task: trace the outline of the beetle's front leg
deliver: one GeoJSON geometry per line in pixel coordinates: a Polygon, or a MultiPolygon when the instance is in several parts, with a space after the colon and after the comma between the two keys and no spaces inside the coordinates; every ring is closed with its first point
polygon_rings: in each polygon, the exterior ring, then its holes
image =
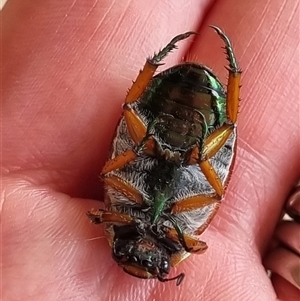
{"type": "Polygon", "coordinates": [[[132,217],[126,214],[122,214],[122,213],[104,210],[101,209],[97,210],[93,209],[87,212],[88,219],[89,218],[94,224],[107,223],[118,223],[124,225],[129,225],[134,223],[134,221],[132,217]]]}
{"type": "Polygon", "coordinates": [[[143,68],[140,72],[132,86],[129,91],[125,100],[125,104],[134,103],[142,94],[152,78],[156,70],[161,64],[160,62],[173,50],[176,49],[176,43],[182,40],[186,39],[190,36],[198,33],[192,32],[186,32],[175,37],[161,50],[151,58],[148,58],[143,68]]]}

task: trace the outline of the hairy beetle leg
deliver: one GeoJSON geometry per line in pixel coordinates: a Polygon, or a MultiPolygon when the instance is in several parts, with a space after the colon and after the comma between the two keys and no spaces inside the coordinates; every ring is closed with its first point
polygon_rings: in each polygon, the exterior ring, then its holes
{"type": "MultiPolygon", "coordinates": [[[[132,161],[137,158],[137,153],[132,149],[130,149],[120,154],[106,162],[106,163],[102,169],[101,174],[103,176],[108,173],[114,170],[120,169],[132,161]]],[[[151,138],[145,142],[144,151],[147,155],[152,154],[155,146],[155,141],[151,138]]]]}
{"type": "MultiPolygon", "coordinates": [[[[166,57],[169,52],[176,48],[176,43],[187,38],[191,35],[198,33],[192,32],[187,32],[177,36],[171,40],[169,44],[151,58],[148,59],[139,74],[129,91],[127,95],[125,100],[124,111],[124,116],[129,133],[134,142],[137,146],[141,144],[147,132],[147,127],[144,123],[139,117],[137,113],[129,106],[129,104],[135,102],[142,94],[152,78],[162,59],[166,57]]],[[[122,154],[112,160],[108,161],[101,172],[104,174],[112,170],[120,168],[124,166],[131,161],[135,159],[136,155],[133,155],[133,149],[126,154],[122,154]]],[[[147,142],[145,150],[147,154],[151,154],[154,147],[154,141],[147,142]]]]}

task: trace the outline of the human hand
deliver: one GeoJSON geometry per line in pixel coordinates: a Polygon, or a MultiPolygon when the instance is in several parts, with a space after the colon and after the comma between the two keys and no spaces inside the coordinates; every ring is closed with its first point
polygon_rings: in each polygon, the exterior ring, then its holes
{"type": "MultiPolygon", "coordinates": [[[[297,4],[293,0],[264,3],[260,1],[237,2],[228,0],[216,3],[209,1],[175,1],[152,1],[147,10],[144,2],[134,1],[113,3],[106,1],[38,1],[10,0],[3,11],[3,112],[2,116],[3,134],[2,252],[3,300],[161,300],[272,300],[276,298],[274,289],[261,263],[261,258],[271,237],[285,198],[299,174],[299,71],[297,67],[297,4]],[[186,277],[181,286],[175,287],[174,283],[160,283],[155,280],[146,281],[127,276],[113,261],[101,228],[90,224],[84,212],[100,206],[94,199],[101,199],[100,185],[97,176],[106,159],[115,127],[118,121],[126,92],[146,58],[177,34],[189,30],[199,31],[201,35],[191,44],[183,42],[177,51],[165,60],[169,66],[178,62],[188,51],[188,58],[209,65],[225,83],[226,71],[222,66],[227,63],[221,49],[222,43],[210,28],[209,24],[217,25],[226,32],[232,41],[239,64],[243,68],[240,113],[238,123],[238,148],[235,168],[225,198],[217,215],[201,239],[207,242],[209,249],[204,255],[192,256],[181,264],[177,270],[186,272],[186,277]]],[[[296,294],[295,288],[291,285],[290,292],[296,294]]]]}

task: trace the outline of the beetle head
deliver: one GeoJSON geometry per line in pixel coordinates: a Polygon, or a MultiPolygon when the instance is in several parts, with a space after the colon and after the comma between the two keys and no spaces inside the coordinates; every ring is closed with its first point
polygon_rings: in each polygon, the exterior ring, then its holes
{"type": "Polygon", "coordinates": [[[177,279],[177,285],[180,284],[185,274],[181,274],[173,278],[164,278],[168,275],[171,266],[170,262],[171,254],[169,246],[165,246],[164,244],[145,232],[141,233],[137,227],[133,226],[122,226],[120,227],[114,227],[115,235],[113,245],[113,257],[118,264],[123,267],[125,272],[133,276],[146,279],[155,278],[163,282],[171,280],[177,279]]]}

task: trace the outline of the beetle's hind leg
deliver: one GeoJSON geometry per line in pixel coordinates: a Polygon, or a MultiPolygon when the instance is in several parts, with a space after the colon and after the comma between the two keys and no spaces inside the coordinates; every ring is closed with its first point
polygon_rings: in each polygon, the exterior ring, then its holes
{"type": "Polygon", "coordinates": [[[232,46],[231,42],[227,36],[221,31],[221,29],[215,26],[209,26],[214,29],[224,42],[226,47],[224,47],[228,62],[229,62],[229,67],[227,67],[229,74],[227,86],[226,109],[227,117],[230,123],[234,124],[236,122],[238,113],[239,99],[240,86],[241,70],[238,65],[232,46]]]}
{"type": "Polygon", "coordinates": [[[209,26],[213,28],[225,43],[225,52],[230,66],[226,68],[229,72],[227,87],[226,102],[226,111],[227,119],[226,123],[212,133],[205,139],[203,151],[200,150],[199,147],[195,147],[192,152],[189,160],[191,165],[199,162],[199,166],[206,177],[208,181],[215,190],[218,196],[221,197],[224,192],[224,187],[217,173],[208,160],[215,155],[224,145],[231,134],[234,130],[238,114],[239,98],[240,85],[241,71],[238,65],[232,46],[231,42],[227,36],[221,31],[221,29],[215,26],[209,26]]]}

